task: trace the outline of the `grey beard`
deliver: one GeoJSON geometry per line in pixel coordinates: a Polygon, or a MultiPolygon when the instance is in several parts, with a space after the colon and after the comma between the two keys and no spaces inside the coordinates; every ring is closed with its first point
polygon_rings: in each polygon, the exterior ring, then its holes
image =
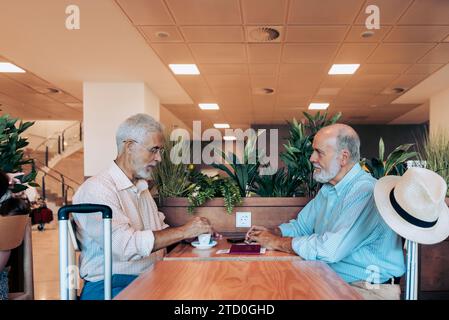
{"type": "Polygon", "coordinates": [[[313,175],[314,180],[315,180],[320,183],[327,183],[331,180],[336,177],[341,168],[336,161],[332,162],[328,172],[326,171],[321,168],[319,169],[321,169],[319,173],[314,172],[313,175]]]}

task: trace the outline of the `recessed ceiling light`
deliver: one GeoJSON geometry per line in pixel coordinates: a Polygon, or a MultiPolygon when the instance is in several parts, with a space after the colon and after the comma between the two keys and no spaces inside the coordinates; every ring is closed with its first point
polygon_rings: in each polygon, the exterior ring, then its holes
{"type": "Polygon", "coordinates": [[[229,129],[230,127],[230,125],[226,123],[216,123],[218,124],[214,124],[214,127],[218,129],[229,129]]]}
{"type": "Polygon", "coordinates": [[[15,65],[11,63],[7,62],[0,62],[0,72],[5,73],[25,73],[26,71],[15,65]]]}
{"type": "Polygon", "coordinates": [[[328,74],[333,75],[350,74],[354,74],[358,68],[359,68],[360,64],[333,64],[331,68],[328,73],[328,74]]]}
{"type": "Polygon", "coordinates": [[[329,107],[329,103],[310,103],[308,109],[311,110],[324,110],[328,108],[329,107]]]}
{"type": "Polygon", "coordinates": [[[238,139],[234,136],[225,136],[224,135],[223,140],[228,141],[234,141],[238,139]]]}
{"type": "Polygon", "coordinates": [[[199,103],[199,105],[200,109],[205,110],[218,110],[219,108],[218,104],[214,103],[199,103]]]}
{"type": "Polygon", "coordinates": [[[194,64],[169,64],[169,66],[173,73],[177,75],[199,75],[200,73],[196,65],[194,64]]]}
{"type": "Polygon", "coordinates": [[[254,88],[253,90],[253,94],[262,95],[268,95],[273,94],[275,90],[272,88],[268,88],[269,87],[265,88],[254,88]]]}
{"type": "Polygon", "coordinates": [[[169,37],[171,35],[167,32],[163,31],[158,31],[157,33],[156,31],[156,36],[161,39],[165,39],[169,37]]]}
{"type": "Polygon", "coordinates": [[[373,32],[375,31],[369,30],[362,32],[361,35],[362,38],[368,38],[374,36],[375,33],[373,32]]]}

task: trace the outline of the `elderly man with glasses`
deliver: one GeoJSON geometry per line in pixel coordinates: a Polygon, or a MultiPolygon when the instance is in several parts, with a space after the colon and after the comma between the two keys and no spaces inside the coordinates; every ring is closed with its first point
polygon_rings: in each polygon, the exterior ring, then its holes
{"type": "MultiPolygon", "coordinates": [[[[166,247],[181,240],[195,237],[203,233],[209,233],[213,231],[209,221],[205,218],[196,217],[182,227],[170,227],[164,223],[164,216],[158,209],[149,191],[147,182],[151,177],[152,170],[161,160],[164,142],[162,125],[147,114],[137,114],[123,121],[116,133],[118,156],[107,169],[97,175],[86,180],[74,196],[74,203],[94,203],[108,205],[113,210],[112,231],[112,248],[113,262],[112,295],[116,295],[137,277],[141,273],[148,269],[156,261],[162,259],[166,247]]],[[[80,268],[80,275],[85,280],[81,299],[103,299],[103,291],[104,285],[102,256],[103,252],[102,224],[100,215],[75,215],[74,218],[77,225],[77,237],[81,245],[80,268]]]]}

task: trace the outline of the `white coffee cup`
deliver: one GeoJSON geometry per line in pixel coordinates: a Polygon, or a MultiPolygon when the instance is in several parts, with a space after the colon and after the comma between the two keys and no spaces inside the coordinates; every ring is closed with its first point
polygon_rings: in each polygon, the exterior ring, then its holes
{"type": "Polygon", "coordinates": [[[201,246],[202,245],[207,245],[209,244],[211,239],[211,234],[209,233],[205,233],[207,234],[202,234],[198,236],[198,240],[201,246]]]}

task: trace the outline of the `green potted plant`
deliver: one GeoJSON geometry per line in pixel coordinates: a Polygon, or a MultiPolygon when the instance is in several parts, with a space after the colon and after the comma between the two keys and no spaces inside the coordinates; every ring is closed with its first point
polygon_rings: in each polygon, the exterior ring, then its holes
{"type": "Polygon", "coordinates": [[[284,144],[285,150],[280,156],[283,162],[286,164],[290,177],[298,181],[299,186],[297,195],[311,198],[315,196],[321,186],[313,179],[313,166],[309,160],[313,152],[312,143],[317,132],[322,128],[329,125],[334,124],[341,118],[341,113],[336,113],[332,118],[328,118],[327,112],[322,114],[318,112],[313,116],[304,111],[305,123],[298,122],[295,118],[292,122],[287,122],[289,126],[289,137],[286,144],[284,144]]]}
{"type": "Polygon", "coordinates": [[[34,164],[34,160],[30,158],[26,158],[24,154],[24,148],[30,143],[22,135],[26,130],[34,124],[34,122],[24,122],[20,121],[16,127],[16,125],[19,119],[10,117],[9,115],[4,115],[0,117],[0,170],[6,173],[11,173],[24,172],[24,167],[26,166],[30,168],[28,173],[18,177],[21,183],[22,184],[15,184],[13,191],[15,193],[23,191],[30,186],[37,187],[38,185],[34,182],[37,175],[34,164]]]}
{"type": "MultiPolygon", "coordinates": [[[[236,228],[235,216],[231,213],[242,211],[246,212],[250,211],[252,215],[252,224],[261,224],[271,226],[275,226],[296,216],[299,210],[307,203],[309,199],[299,198],[246,197],[257,194],[254,189],[261,182],[258,171],[261,163],[249,163],[250,152],[255,149],[255,140],[250,139],[245,146],[243,159],[237,159],[236,155],[232,153],[225,155],[222,151],[221,156],[228,162],[228,166],[220,164],[213,165],[228,175],[227,177],[216,176],[210,177],[191,169],[189,179],[190,184],[175,197],[166,197],[160,203],[160,210],[165,214],[167,223],[173,226],[181,225],[187,222],[190,218],[189,214],[199,215],[208,218],[217,230],[223,232],[233,232],[246,229],[236,228]]],[[[179,164],[186,167],[180,171],[172,170],[164,174],[165,179],[156,180],[156,184],[164,184],[167,179],[179,180],[175,172],[184,173],[189,166],[179,164]]],[[[170,160],[166,151],[162,163],[170,160]]],[[[157,176],[160,169],[156,169],[155,176],[157,176]]],[[[163,167],[173,168],[172,164],[163,167]]]]}
{"type": "Polygon", "coordinates": [[[386,159],[384,159],[384,154],[385,150],[384,143],[382,138],[380,138],[379,143],[379,158],[373,158],[370,160],[365,159],[365,158],[361,160],[361,166],[375,178],[379,179],[384,176],[389,175],[402,175],[406,168],[406,161],[412,158],[417,156],[417,152],[408,150],[414,145],[412,144],[405,144],[401,145],[394,149],[394,151],[390,153],[386,159]]]}
{"type": "MultiPolygon", "coordinates": [[[[427,169],[431,170],[439,174],[446,182],[449,186],[449,135],[445,132],[440,130],[432,134],[426,136],[424,140],[424,144],[418,148],[418,159],[425,163],[427,169]]],[[[449,189],[446,195],[446,202],[449,206],[449,189]]]]}

